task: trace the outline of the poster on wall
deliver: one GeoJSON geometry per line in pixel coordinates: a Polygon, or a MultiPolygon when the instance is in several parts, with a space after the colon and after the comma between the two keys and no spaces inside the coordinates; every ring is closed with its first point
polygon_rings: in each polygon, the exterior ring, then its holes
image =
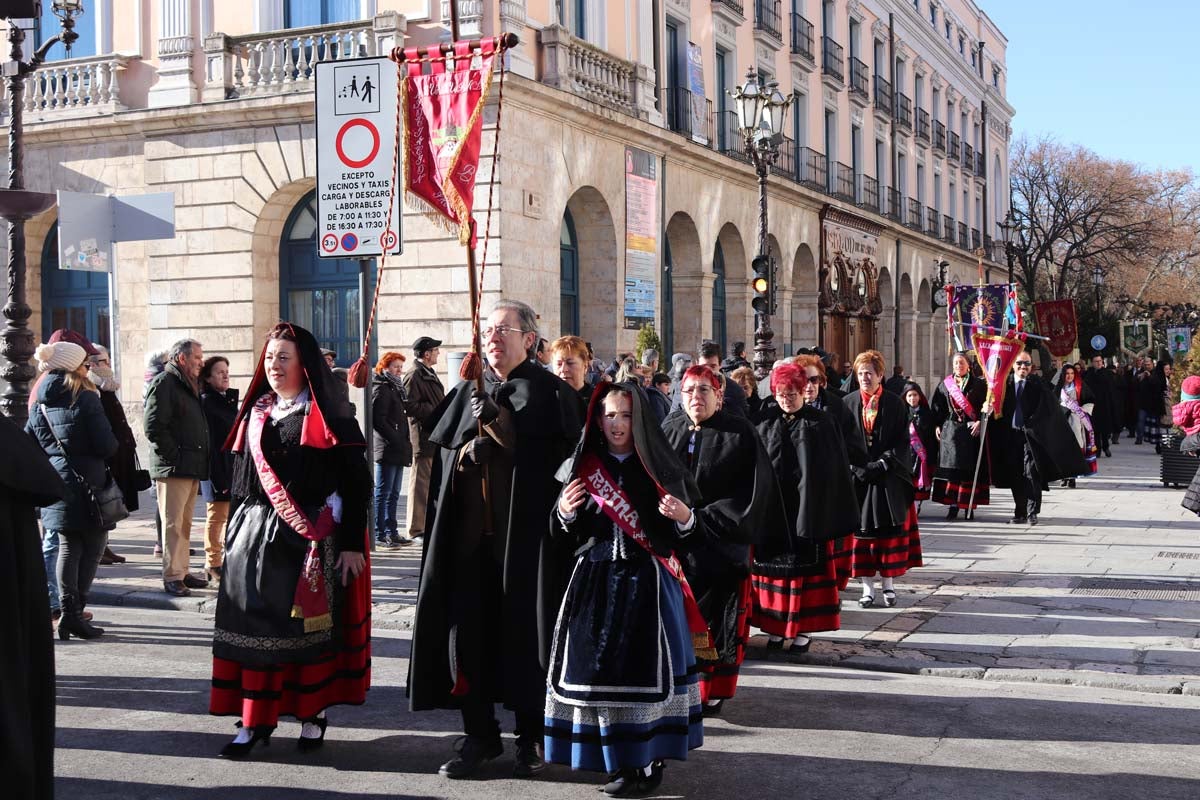
{"type": "Polygon", "coordinates": [[[705,135],[707,116],[705,88],[703,72],[702,51],[696,44],[689,42],[687,48],[689,89],[690,93],[690,123],[691,139],[701,144],[707,144],[707,136],[705,135]]]}
{"type": "Polygon", "coordinates": [[[625,241],[625,278],[623,312],[625,330],[636,330],[646,323],[654,324],[656,309],[656,284],[658,273],[658,186],[657,182],[658,158],[653,154],[627,146],[625,157],[626,232],[625,241]]]}

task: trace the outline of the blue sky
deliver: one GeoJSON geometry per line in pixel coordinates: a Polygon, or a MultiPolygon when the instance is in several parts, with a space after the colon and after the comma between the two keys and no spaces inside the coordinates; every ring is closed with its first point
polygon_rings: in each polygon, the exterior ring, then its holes
{"type": "Polygon", "coordinates": [[[1180,0],[976,0],[1007,37],[1008,100],[1016,109],[1013,125],[1016,136],[1050,134],[1063,142],[1080,144],[1106,157],[1133,161],[1151,168],[1189,168],[1200,172],[1200,1],[1180,0]]]}

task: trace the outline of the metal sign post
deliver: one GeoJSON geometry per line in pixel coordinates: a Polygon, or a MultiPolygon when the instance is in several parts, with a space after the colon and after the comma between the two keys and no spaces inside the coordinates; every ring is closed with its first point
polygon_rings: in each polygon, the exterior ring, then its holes
{"type": "Polygon", "coordinates": [[[393,211],[392,230],[387,230],[388,203],[393,184],[399,187],[403,177],[396,151],[399,100],[397,64],[386,57],[319,62],[315,71],[315,104],[316,108],[318,256],[322,258],[367,258],[402,253],[401,206],[393,211]]]}

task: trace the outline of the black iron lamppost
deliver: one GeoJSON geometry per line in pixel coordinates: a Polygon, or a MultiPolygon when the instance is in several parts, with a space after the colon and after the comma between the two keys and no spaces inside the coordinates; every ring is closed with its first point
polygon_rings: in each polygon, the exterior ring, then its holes
{"type": "Polygon", "coordinates": [[[1019,258],[1023,258],[1029,247],[1022,229],[1011,208],[1009,213],[999,225],[1002,234],[1008,270],[1008,283],[1012,284],[1014,280],[1014,261],[1019,258]]]}
{"type": "Polygon", "coordinates": [[[53,0],[52,8],[63,30],[44,41],[27,63],[22,61],[25,31],[8,18],[9,59],[0,65],[0,75],[5,80],[8,103],[8,145],[9,175],[7,188],[0,189],[0,216],[8,222],[8,291],[3,313],[7,323],[3,331],[0,352],[6,362],[0,372],[8,386],[0,400],[0,412],[22,424],[26,421],[29,386],[36,374],[31,362],[34,352],[34,337],[27,324],[32,312],[27,300],[24,222],[51,207],[55,201],[55,194],[24,190],[23,159],[23,110],[26,78],[41,65],[51,47],[62,41],[69,54],[71,44],[79,37],[74,30],[74,18],[83,13],[82,0],[53,0]]]}
{"type": "Polygon", "coordinates": [[[1101,298],[1101,292],[1104,281],[1104,273],[1102,268],[1095,265],[1092,269],[1092,280],[1095,289],[1095,293],[1097,316],[1098,324],[1102,315],[1101,298]]]}
{"type": "Polygon", "coordinates": [[[938,271],[937,277],[934,279],[934,283],[931,294],[931,313],[936,313],[947,306],[949,302],[946,290],[946,271],[950,263],[939,256],[935,260],[934,265],[938,271]]]}
{"type": "Polygon", "coordinates": [[[755,68],[750,67],[745,84],[730,92],[736,103],[739,129],[745,139],[745,150],[756,170],[759,192],[758,247],[752,288],[754,292],[752,303],[755,310],[754,355],[753,362],[756,376],[761,380],[768,375],[775,360],[775,349],[770,317],[775,310],[776,290],[776,266],[770,259],[768,240],[767,181],[770,167],[778,157],[785,121],[785,112],[793,99],[780,93],[777,80],[762,84],[755,68]],[[769,264],[769,270],[759,270],[765,258],[769,264]]]}

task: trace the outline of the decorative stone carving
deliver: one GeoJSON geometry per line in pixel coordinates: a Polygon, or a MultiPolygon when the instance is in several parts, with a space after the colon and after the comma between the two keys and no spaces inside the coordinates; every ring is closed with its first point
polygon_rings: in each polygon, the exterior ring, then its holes
{"type": "Polygon", "coordinates": [[[920,74],[928,74],[929,70],[929,64],[919,55],[913,59],[913,69],[920,74]]]}
{"type": "Polygon", "coordinates": [[[874,39],[886,41],[888,40],[888,25],[881,20],[875,20],[872,24],[871,29],[872,35],[874,39]]]}
{"type": "Polygon", "coordinates": [[[861,0],[848,0],[847,5],[847,11],[849,18],[861,21],[864,17],[861,0]]]}

